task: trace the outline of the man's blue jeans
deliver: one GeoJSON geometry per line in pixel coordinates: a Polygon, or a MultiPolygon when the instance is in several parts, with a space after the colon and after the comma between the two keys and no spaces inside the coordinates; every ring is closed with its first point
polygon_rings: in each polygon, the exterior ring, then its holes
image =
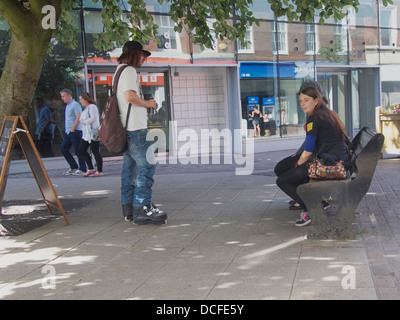
{"type": "Polygon", "coordinates": [[[71,169],[78,169],[78,165],[70,151],[69,151],[72,145],[74,148],[75,153],[78,158],[79,164],[79,169],[84,172],[86,171],[86,164],[83,157],[81,156],[79,152],[79,148],[82,137],[82,131],[78,130],[74,131],[76,132],[70,132],[69,134],[65,134],[62,143],[61,148],[61,152],[65,158],[69,165],[71,169]]]}
{"type": "Polygon", "coordinates": [[[127,137],[128,149],[123,155],[124,160],[121,177],[121,205],[132,204],[135,206],[141,206],[147,205],[151,204],[152,188],[154,181],[153,177],[157,166],[154,156],[154,151],[151,142],[146,140],[147,133],[147,129],[141,129],[143,130],[127,131],[127,137]]]}

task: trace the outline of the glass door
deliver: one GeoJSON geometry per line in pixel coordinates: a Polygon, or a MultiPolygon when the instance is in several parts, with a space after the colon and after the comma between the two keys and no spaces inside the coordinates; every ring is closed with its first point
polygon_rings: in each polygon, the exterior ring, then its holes
{"type": "Polygon", "coordinates": [[[140,71],[140,81],[145,101],[146,100],[154,98],[157,104],[157,109],[152,112],[148,109],[148,130],[160,129],[164,134],[165,140],[165,145],[163,145],[162,139],[158,139],[157,143],[160,147],[160,150],[155,150],[156,153],[162,153],[162,150],[169,151],[169,121],[170,117],[169,106],[169,98],[168,71],[162,72],[148,72],[144,71],[140,71]]]}
{"type": "MultiPolygon", "coordinates": [[[[160,150],[154,150],[157,152],[169,151],[169,121],[170,117],[169,104],[169,72],[167,69],[153,68],[144,68],[138,70],[139,77],[143,93],[145,99],[153,98],[157,103],[157,109],[153,112],[148,114],[148,130],[159,129],[164,132],[164,139],[160,139],[157,143],[160,147],[160,150]]],[[[102,113],[105,103],[112,90],[112,81],[117,65],[92,65],[87,67],[87,86],[89,93],[91,93],[95,99],[100,113],[102,113]]]]}
{"type": "Polygon", "coordinates": [[[352,108],[351,93],[350,80],[349,72],[345,71],[328,71],[320,72],[319,70],[317,77],[318,82],[320,82],[323,90],[322,94],[328,99],[328,103],[329,107],[337,113],[345,126],[346,132],[352,133],[353,129],[352,118],[352,108]]]}
{"type": "Polygon", "coordinates": [[[112,81],[114,72],[103,72],[92,69],[88,74],[89,92],[94,98],[97,104],[100,114],[102,113],[106,101],[109,95],[111,95],[112,87],[112,81]]]}
{"type": "Polygon", "coordinates": [[[346,131],[351,138],[362,128],[366,126],[373,130],[375,129],[375,107],[380,104],[380,91],[379,68],[359,68],[349,69],[343,68],[339,71],[336,69],[318,69],[317,78],[323,88],[323,93],[328,99],[330,107],[338,113],[345,126],[346,131]]]}

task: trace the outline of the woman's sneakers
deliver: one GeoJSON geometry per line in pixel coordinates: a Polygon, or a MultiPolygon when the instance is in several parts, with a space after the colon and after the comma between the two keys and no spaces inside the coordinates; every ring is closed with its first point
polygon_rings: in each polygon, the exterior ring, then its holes
{"type": "MultiPolygon", "coordinates": [[[[300,220],[295,221],[295,225],[300,227],[308,225],[311,223],[311,219],[310,215],[308,211],[306,211],[301,213],[300,220]]],[[[323,209],[324,210],[328,210],[331,206],[331,205],[328,201],[324,200],[321,202],[323,209]]],[[[291,202],[293,203],[289,202],[292,205],[294,205],[295,201],[291,202]]]]}
{"type": "Polygon", "coordinates": [[[93,174],[95,171],[94,169],[88,169],[88,171],[82,175],[85,177],[87,177],[93,174]]]}
{"type": "Polygon", "coordinates": [[[304,212],[302,212],[301,215],[300,220],[296,221],[295,226],[296,226],[300,227],[305,226],[311,223],[311,219],[308,211],[304,212]]]}
{"type": "Polygon", "coordinates": [[[88,170],[86,173],[83,174],[84,177],[98,177],[103,176],[103,173],[101,172],[96,171],[93,169],[88,170]]]}

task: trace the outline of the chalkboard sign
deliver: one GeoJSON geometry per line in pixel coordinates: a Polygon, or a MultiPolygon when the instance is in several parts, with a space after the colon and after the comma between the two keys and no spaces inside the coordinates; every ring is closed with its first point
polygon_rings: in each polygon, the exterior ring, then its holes
{"type": "Polygon", "coordinates": [[[16,124],[15,117],[5,117],[2,126],[1,130],[0,143],[0,168],[1,172],[0,179],[0,210],[2,206],[2,202],[4,194],[9,170],[11,149],[13,144],[13,137],[12,132],[16,129],[16,124]]]}
{"type": "Polygon", "coordinates": [[[3,122],[0,139],[0,168],[1,172],[0,181],[0,211],[1,209],[9,170],[11,149],[15,137],[16,137],[25,156],[35,179],[37,183],[43,198],[50,214],[52,214],[51,208],[56,208],[61,212],[67,225],[70,224],[68,220],[52,184],[44,167],[39,154],[23,119],[21,116],[10,117],[6,116],[3,122]]]}

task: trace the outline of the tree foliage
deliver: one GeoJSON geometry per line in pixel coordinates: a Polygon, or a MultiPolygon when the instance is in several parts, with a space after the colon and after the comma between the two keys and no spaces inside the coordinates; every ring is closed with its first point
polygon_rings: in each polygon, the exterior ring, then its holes
{"type": "MultiPolygon", "coordinates": [[[[254,24],[258,25],[259,21],[251,10],[254,0],[157,0],[159,4],[169,6],[169,15],[176,24],[174,28],[176,32],[186,31],[191,37],[191,41],[207,47],[212,47],[214,35],[220,39],[236,40],[246,45],[245,35],[247,28],[254,24]]],[[[105,51],[122,46],[130,37],[146,44],[150,39],[157,40],[157,26],[152,15],[146,10],[146,4],[144,0],[92,0],[93,3],[101,3],[102,13],[103,32],[95,36],[96,40],[94,44],[98,50],[105,51]],[[130,10],[130,14],[125,14],[126,4],[130,10]]],[[[290,21],[312,22],[315,16],[320,18],[317,22],[324,23],[327,18],[333,18],[336,22],[344,18],[349,7],[354,7],[356,11],[360,3],[356,0],[264,0],[269,3],[276,18],[284,16],[290,21]]],[[[57,37],[72,47],[76,46],[76,34],[81,31],[72,24],[72,10],[80,5],[80,0],[62,0],[63,9],[57,30],[57,37]]],[[[384,6],[394,0],[383,0],[384,6]]]]}
{"type": "MultiPolygon", "coordinates": [[[[74,24],[74,10],[82,5],[83,0],[0,0],[0,16],[7,20],[10,27],[10,47],[0,80],[0,122],[4,115],[16,114],[26,115],[38,83],[51,37],[55,37],[68,48],[73,49],[77,47],[80,27],[74,24]],[[49,5],[54,8],[57,27],[53,30],[44,30],[42,22],[45,14],[42,9],[49,5]]],[[[208,47],[213,45],[215,37],[232,41],[238,40],[242,45],[246,45],[245,36],[248,27],[259,23],[252,12],[253,0],[157,0],[158,4],[169,7],[169,15],[175,23],[175,31],[180,32],[184,30],[190,35],[192,42],[208,47]]],[[[152,39],[157,40],[157,26],[153,16],[147,10],[145,0],[89,0],[100,6],[103,31],[95,36],[94,47],[99,52],[105,52],[121,46],[129,39],[135,39],[144,44],[152,39]]],[[[288,21],[297,20],[303,22],[312,22],[315,16],[319,16],[319,22],[323,23],[328,17],[332,17],[337,21],[343,18],[348,7],[358,8],[359,0],[264,0],[269,2],[275,17],[287,16],[288,21]]],[[[385,6],[393,0],[382,0],[385,6]]]]}
{"type": "MultiPolygon", "coordinates": [[[[245,39],[246,27],[259,23],[251,10],[254,0],[156,0],[159,4],[169,6],[169,15],[176,24],[174,29],[178,32],[184,30],[191,35],[191,41],[210,48],[214,44],[213,35],[220,39],[237,40],[245,45],[245,39]],[[207,23],[212,19],[212,24],[207,23]],[[211,27],[214,32],[209,32],[211,27]]],[[[95,36],[94,47],[100,51],[107,51],[121,46],[128,40],[132,38],[144,43],[152,39],[157,40],[157,26],[152,15],[147,11],[145,0],[90,0],[94,3],[102,6],[101,16],[104,31],[95,36]],[[130,13],[126,13],[127,8],[130,13]]],[[[312,22],[315,16],[320,18],[318,22],[324,23],[327,18],[333,18],[337,21],[341,20],[346,14],[347,8],[354,7],[356,11],[360,3],[356,0],[265,0],[269,3],[276,18],[284,16],[290,21],[312,22]]],[[[57,17],[58,23],[54,36],[68,47],[73,48],[77,47],[77,35],[80,31],[80,26],[74,26],[73,10],[81,6],[82,0],[61,0],[62,8],[61,15],[57,17]]],[[[20,9],[36,15],[35,19],[41,19],[40,6],[51,4],[51,0],[0,0],[0,15],[4,15],[12,27],[17,28],[13,19],[8,13],[16,8],[6,8],[7,3],[12,1],[21,3],[20,9]]],[[[393,3],[393,0],[382,0],[383,4],[393,3]]]]}
{"type": "MultiPolygon", "coordinates": [[[[168,13],[175,23],[175,31],[180,32],[184,30],[191,35],[191,41],[206,47],[212,47],[214,34],[219,39],[237,40],[244,45],[246,44],[245,36],[247,27],[259,23],[251,10],[254,0],[156,0],[161,5],[169,5],[168,13]],[[207,22],[212,20],[212,24],[207,22]],[[213,32],[209,32],[212,27],[213,32]]],[[[121,46],[128,40],[132,38],[144,43],[152,39],[157,40],[157,26],[152,15],[147,11],[145,0],[90,0],[94,3],[102,6],[101,14],[103,30],[100,34],[95,34],[94,47],[100,51],[107,51],[121,46]]],[[[285,16],[290,21],[312,22],[315,16],[320,18],[318,22],[324,23],[327,18],[333,18],[337,21],[341,20],[346,15],[348,7],[354,7],[356,11],[360,3],[356,0],[266,0],[269,4],[276,18],[285,16]]],[[[57,17],[58,23],[54,36],[68,47],[77,48],[77,35],[80,31],[80,26],[74,26],[73,10],[81,6],[82,0],[61,0],[62,8],[61,15],[57,17]]],[[[24,10],[36,8],[49,4],[51,0],[12,0],[21,3],[24,10]]],[[[0,15],[12,10],[4,7],[0,9],[0,15]]],[[[383,0],[383,4],[393,3],[393,0],[383,0]]],[[[0,0],[0,6],[3,1],[5,6],[8,1],[0,0]]],[[[8,21],[11,26],[14,21],[8,21]]],[[[40,13],[36,18],[41,19],[40,13]]]]}
{"type": "MultiPolygon", "coordinates": [[[[198,43],[207,47],[213,47],[213,34],[222,39],[237,40],[245,42],[244,37],[246,32],[246,28],[254,23],[258,23],[251,10],[252,0],[204,0],[200,1],[190,0],[157,0],[159,4],[165,4],[169,6],[169,14],[172,20],[176,22],[175,31],[180,33],[184,30],[191,35],[192,43],[198,43]],[[208,22],[210,18],[213,22],[211,27],[208,22]],[[209,29],[214,29],[212,34],[209,29]]],[[[101,13],[103,28],[103,32],[95,36],[96,40],[94,44],[97,49],[103,51],[110,50],[116,47],[120,47],[131,38],[146,44],[150,39],[157,40],[157,26],[154,21],[154,17],[147,11],[145,0],[91,0],[95,3],[101,3],[102,8],[101,13]],[[125,4],[130,7],[130,13],[124,14],[125,4]]],[[[76,35],[80,30],[72,25],[73,20],[72,11],[79,6],[80,1],[72,0],[63,0],[63,10],[58,26],[56,36],[59,40],[65,42],[71,47],[76,47],[75,43],[76,35]]]]}

